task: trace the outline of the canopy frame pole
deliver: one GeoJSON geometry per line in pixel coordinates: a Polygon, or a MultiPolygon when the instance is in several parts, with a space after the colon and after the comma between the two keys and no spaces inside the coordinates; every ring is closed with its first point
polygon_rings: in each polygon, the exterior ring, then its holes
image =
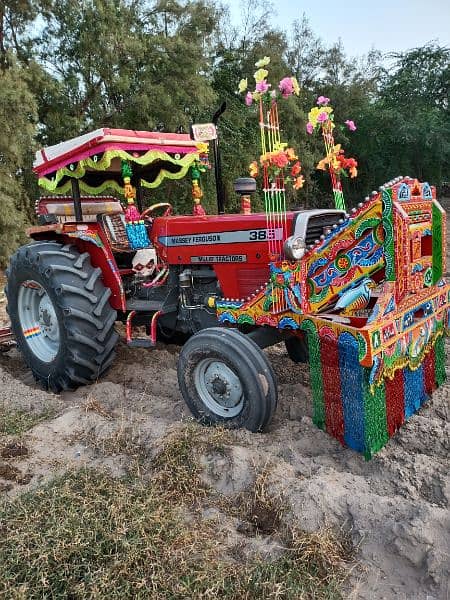
{"type": "Polygon", "coordinates": [[[72,195],[74,210],[75,220],[78,222],[82,222],[83,220],[82,208],[80,191],[80,187],[78,179],[74,178],[71,181],[72,191],[72,195]]]}

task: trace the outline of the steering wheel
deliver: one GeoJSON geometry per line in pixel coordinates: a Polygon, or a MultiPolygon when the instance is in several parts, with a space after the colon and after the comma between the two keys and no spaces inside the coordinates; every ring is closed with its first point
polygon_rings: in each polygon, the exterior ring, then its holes
{"type": "Polygon", "coordinates": [[[156,210],[160,208],[166,208],[162,216],[166,217],[171,215],[173,211],[173,208],[171,204],[166,202],[158,203],[152,205],[146,209],[141,213],[141,219],[152,219],[154,218],[152,213],[156,210]]]}

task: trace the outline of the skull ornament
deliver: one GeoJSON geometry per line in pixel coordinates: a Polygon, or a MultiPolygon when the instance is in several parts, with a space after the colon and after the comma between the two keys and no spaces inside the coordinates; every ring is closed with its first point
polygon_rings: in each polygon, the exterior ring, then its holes
{"type": "Polygon", "coordinates": [[[144,249],[139,249],[134,256],[132,262],[132,267],[134,272],[141,277],[144,278],[150,277],[154,272],[157,264],[157,259],[156,252],[154,248],[148,248],[144,249]]]}

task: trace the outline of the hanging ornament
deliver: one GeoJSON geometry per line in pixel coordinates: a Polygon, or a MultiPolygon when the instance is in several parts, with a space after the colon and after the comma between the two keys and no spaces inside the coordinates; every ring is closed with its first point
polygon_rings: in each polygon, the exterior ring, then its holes
{"type": "Polygon", "coordinates": [[[125,226],[126,232],[130,245],[133,249],[147,248],[151,246],[146,227],[134,202],[136,197],[136,190],[131,183],[132,170],[130,165],[126,161],[122,161],[122,165],[121,172],[124,184],[124,195],[127,202],[127,207],[125,211],[125,226]]]}
{"type": "Polygon", "coordinates": [[[192,195],[194,202],[193,215],[198,216],[202,216],[206,214],[205,210],[201,204],[201,200],[203,196],[203,192],[201,188],[199,182],[201,173],[204,169],[197,161],[191,166],[192,188],[192,195]]]}

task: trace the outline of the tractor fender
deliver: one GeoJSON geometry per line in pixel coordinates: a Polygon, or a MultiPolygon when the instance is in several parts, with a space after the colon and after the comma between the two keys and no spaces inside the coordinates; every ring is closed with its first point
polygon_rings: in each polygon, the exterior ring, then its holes
{"type": "Polygon", "coordinates": [[[32,227],[26,230],[27,236],[36,241],[46,240],[59,242],[65,245],[74,245],[82,255],[88,253],[92,265],[102,271],[102,278],[105,286],[111,289],[109,301],[113,308],[119,311],[126,311],[126,302],[124,288],[118,267],[105,235],[97,223],[89,223],[89,225],[78,226],[63,224],[55,224],[32,227]]]}

